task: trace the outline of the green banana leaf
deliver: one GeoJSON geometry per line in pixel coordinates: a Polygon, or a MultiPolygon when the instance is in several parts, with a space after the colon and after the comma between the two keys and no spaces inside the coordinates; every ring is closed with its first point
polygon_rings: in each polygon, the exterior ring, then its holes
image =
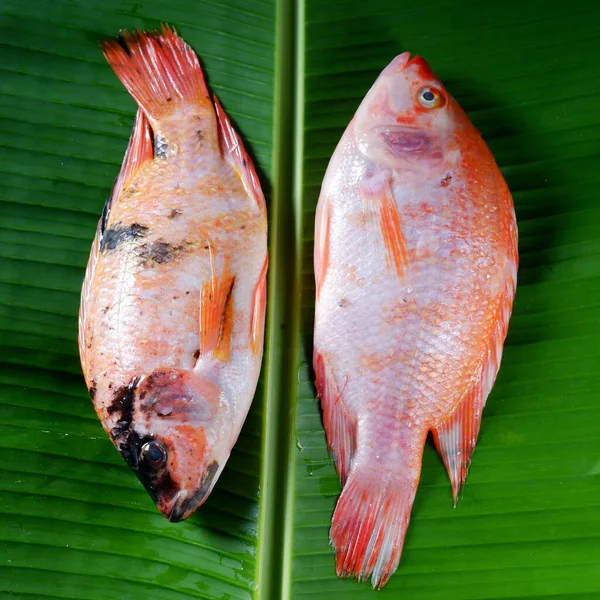
{"type": "Polygon", "coordinates": [[[593,0],[570,4],[553,0],[443,0],[424,2],[401,0],[182,0],[134,2],[78,0],[3,0],[0,11],[0,598],[119,600],[255,599],[261,600],[401,598],[412,599],[600,598],[600,174],[600,4],[593,0]],[[485,409],[480,437],[462,499],[454,510],[446,472],[431,445],[426,448],[422,476],[399,569],[381,593],[364,584],[336,578],[327,531],[340,486],[327,450],[310,367],[313,300],[312,250],[314,211],[321,181],[331,153],[367,89],[391,58],[405,49],[424,56],[484,134],[513,192],[520,231],[520,264],[518,293],[499,377],[485,409]],[[230,114],[255,159],[269,201],[271,260],[265,359],[256,399],[228,464],[207,503],[185,523],[167,523],[103,433],[80,375],[76,340],[79,291],[98,217],[121,164],[136,107],[103,58],[98,42],[122,28],[150,28],[169,22],[201,55],[211,87],[230,114]]]}

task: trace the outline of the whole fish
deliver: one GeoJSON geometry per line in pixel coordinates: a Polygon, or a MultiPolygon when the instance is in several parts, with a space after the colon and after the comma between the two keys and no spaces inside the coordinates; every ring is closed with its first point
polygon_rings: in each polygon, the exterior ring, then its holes
{"type": "Polygon", "coordinates": [[[465,480],[479,430],[482,410],[497,375],[516,287],[517,258],[517,230],[511,194],[484,140],[423,59],[403,52],[384,69],[361,104],[333,154],[323,182],[316,215],[315,247],[316,309],[314,339],[314,367],[327,438],[343,487],[333,516],[330,536],[336,555],[337,576],[371,580],[374,587],[381,588],[397,568],[420,474],[423,448],[430,430],[448,472],[455,501],[465,480]]]}
{"type": "Polygon", "coordinates": [[[148,491],[162,514],[173,522],[186,518],[206,500],[224,467],[250,407],[259,374],[263,349],[267,263],[267,225],[265,201],[252,162],[219,102],[209,92],[196,54],[172,29],[164,26],[161,32],[124,32],[104,45],[104,55],[139,107],[123,166],[102,215],[91,252],[82,292],[79,342],[82,367],[97,414],[116,447],[148,491]]]}

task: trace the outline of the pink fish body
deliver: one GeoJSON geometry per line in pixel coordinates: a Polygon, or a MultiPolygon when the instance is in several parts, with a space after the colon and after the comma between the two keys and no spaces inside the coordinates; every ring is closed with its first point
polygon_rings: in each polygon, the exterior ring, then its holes
{"type": "Polygon", "coordinates": [[[209,94],[198,59],[191,48],[167,26],[159,33],[124,33],[104,46],[104,53],[117,75],[140,106],[124,163],[97,230],[82,291],[79,346],[84,375],[98,415],[107,434],[153,498],[160,512],[173,521],[187,518],[206,500],[224,467],[246,417],[255,392],[262,359],[266,292],[267,250],[267,223],[265,202],[252,162],[217,99],[209,94]]]}
{"type": "Polygon", "coordinates": [[[517,229],[511,194],[487,146],[459,106],[421,58],[404,53],[394,59],[372,86],[338,144],[326,172],[317,209],[315,240],[316,307],[314,341],[314,366],[327,438],[343,487],[332,520],[331,541],[335,550],[338,577],[372,578],[373,587],[383,587],[398,565],[421,470],[422,452],[430,430],[450,477],[455,501],[463,484],[477,439],[483,407],[496,378],[515,292],[517,267],[517,229]]]}

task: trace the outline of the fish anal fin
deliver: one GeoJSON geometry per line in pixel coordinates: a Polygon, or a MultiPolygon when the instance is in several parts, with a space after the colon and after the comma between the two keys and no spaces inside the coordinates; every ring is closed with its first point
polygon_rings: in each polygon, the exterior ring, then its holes
{"type": "Polygon", "coordinates": [[[211,250],[211,274],[203,283],[200,298],[200,358],[210,355],[223,362],[229,361],[231,336],[233,325],[233,290],[235,283],[235,276],[229,272],[227,258],[223,262],[222,272],[219,276],[216,272],[214,257],[211,250]]]}
{"type": "Polygon", "coordinates": [[[321,289],[324,282],[329,263],[329,257],[331,206],[326,198],[318,203],[315,219],[314,268],[317,300],[319,298],[321,289]]]}
{"type": "Polygon", "coordinates": [[[213,99],[218,126],[220,144],[223,155],[227,157],[238,173],[247,192],[254,200],[260,209],[265,209],[266,206],[263,192],[253,162],[245,149],[241,139],[215,95],[213,99]]]}
{"type": "Polygon", "coordinates": [[[258,355],[261,350],[263,345],[266,302],[266,291],[268,263],[268,256],[267,256],[253,295],[253,302],[251,324],[251,347],[254,354],[258,355]]]}
{"type": "Polygon", "coordinates": [[[334,377],[324,358],[319,352],[315,350],[314,359],[314,368],[316,380],[317,395],[320,399],[323,412],[323,422],[328,444],[329,450],[333,457],[341,481],[343,485],[349,474],[356,449],[356,433],[357,421],[356,416],[351,414],[343,400],[344,387],[340,390],[334,377]]]}
{"type": "Polygon", "coordinates": [[[475,385],[461,401],[452,414],[445,419],[436,427],[432,429],[433,437],[437,449],[443,461],[451,482],[454,502],[456,506],[460,491],[464,485],[479,433],[484,400],[481,393],[481,385],[475,385]]]}
{"type": "Polygon", "coordinates": [[[477,374],[460,401],[451,413],[444,418],[432,431],[435,444],[447,470],[451,483],[455,506],[460,492],[464,485],[479,433],[483,409],[493,386],[499,369],[516,287],[516,262],[511,259],[509,267],[509,277],[503,293],[497,297],[496,313],[492,321],[494,325],[490,333],[477,374]]]}
{"type": "Polygon", "coordinates": [[[118,199],[121,194],[142,166],[146,163],[153,160],[154,156],[153,139],[152,129],[148,120],[141,109],[138,109],[130,138],[121,169],[113,187],[111,194],[104,207],[100,223],[100,232],[104,233],[110,214],[111,208],[118,199]]]}

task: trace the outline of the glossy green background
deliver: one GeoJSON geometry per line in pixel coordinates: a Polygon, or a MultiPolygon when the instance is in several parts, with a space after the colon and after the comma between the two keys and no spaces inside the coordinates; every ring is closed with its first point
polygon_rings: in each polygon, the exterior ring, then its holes
{"type": "Polygon", "coordinates": [[[600,5],[590,0],[571,5],[550,0],[407,2],[403,0],[273,2],[256,0],[146,2],[5,0],[0,9],[0,444],[0,598],[162,599],[213,598],[400,598],[421,599],[600,598],[600,368],[599,359],[600,229],[597,185],[600,177],[600,47],[597,40],[600,5]],[[335,578],[327,528],[340,487],[328,456],[309,369],[313,303],[312,254],[314,209],[324,170],[341,133],[373,80],[394,55],[406,50],[423,55],[486,138],[513,192],[520,233],[519,287],[500,375],[485,409],[480,438],[462,500],[454,510],[445,471],[431,446],[426,447],[423,471],[400,568],[383,591],[335,578]],[[187,522],[173,525],[164,520],[105,436],[92,410],[79,370],[76,342],[78,294],[96,222],[120,166],[136,108],[101,56],[98,41],[125,27],[154,27],[162,21],[171,23],[201,56],[211,85],[232,117],[257,163],[269,202],[271,249],[267,343],[263,374],[255,402],[230,461],[206,505],[187,522]]]}

